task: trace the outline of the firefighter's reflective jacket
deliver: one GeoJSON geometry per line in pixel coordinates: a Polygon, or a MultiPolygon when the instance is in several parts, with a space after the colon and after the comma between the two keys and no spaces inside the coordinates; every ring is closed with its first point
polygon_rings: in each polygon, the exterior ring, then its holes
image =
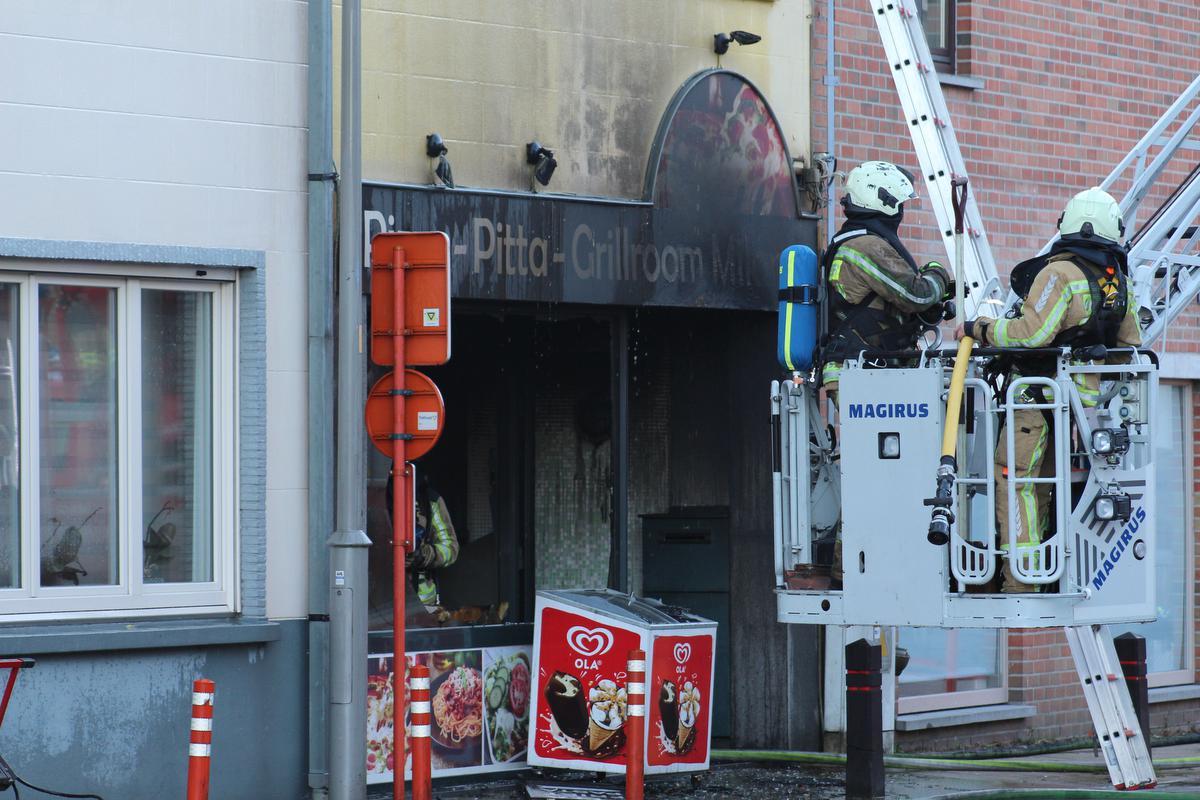
{"type": "Polygon", "coordinates": [[[415,540],[417,544],[412,557],[412,566],[415,572],[414,581],[419,599],[426,605],[435,605],[439,601],[436,580],[431,571],[452,565],[458,557],[459,545],[449,513],[442,497],[430,488],[428,500],[417,504],[415,540]]]}
{"type": "MultiPolygon", "coordinates": [[[[427,606],[438,605],[439,599],[436,578],[432,571],[450,566],[456,561],[459,551],[459,544],[451,518],[443,498],[428,482],[422,481],[418,487],[415,511],[414,550],[408,562],[411,569],[410,576],[420,601],[427,606]]],[[[394,484],[390,475],[385,490],[387,512],[390,518],[393,501],[394,484]]]]}
{"type": "Polygon", "coordinates": [[[855,357],[862,349],[898,350],[911,348],[923,324],[913,315],[939,303],[945,298],[951,279],[942,265],[932,263],[919,270],[883,237],[861,230],[849,230],[839,234],[830,245],[832,252],[826,255],[829,296],[827,325],[830,332],[823,351],[822,380],[827,386],[837,381],[843,359],[855,357]]]}
{"type": "MultiPolygon", "coordinates": [[[[1069,252],[1060,252],[1047,258],[1015,311],[1002,318],[980,317],[974,321],[970,333],[984,346],[1036,348],[1066,345],[1077,347],[1101,344],[1110,347],[1138,347],[1142,340],[1135,299],[1125,275],[1114,267],[1104,267],[1069,252]]],[[[1094,405],[1099,396],[1099,384],[1096,375],[1076,375],[1076,384],[1085,405],[1094,405]]]]}

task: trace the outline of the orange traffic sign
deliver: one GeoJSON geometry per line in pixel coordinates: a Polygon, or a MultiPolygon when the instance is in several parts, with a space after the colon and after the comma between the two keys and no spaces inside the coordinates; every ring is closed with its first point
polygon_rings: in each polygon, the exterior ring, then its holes
{"type": "Polygon", "coordinates": [[[450,359],[450,308],[449,237],[443,232],[384,232],[376,235],[371,244],[372,285],[371,290],[371,360],[380,365],[396,365],[396,334],[404,335],[404,366],[441,365],[450,359]],[[399,301],[403,317],[397,326],[397,287],[401,292],[399,301]],[[402,277],[397,285],[398,272],[402,277]]]}
{"type": "Polygon", "coordinates": [[[432,449],[442,432],[445,414],[443,399],[437,386],[423,373],[410,369],[405,371],[405,389],[408,393],[405,398],[404,424],[398,433],[394,424],[394,406],[395,372],[389,372],[371,388],[366,402],[365,415],[366,428],[372,444],[387,458],[394,458],[394,442],[398,436],[404,437],[405,445],[404,458],[410,461],[418,459],[432,449]]]}

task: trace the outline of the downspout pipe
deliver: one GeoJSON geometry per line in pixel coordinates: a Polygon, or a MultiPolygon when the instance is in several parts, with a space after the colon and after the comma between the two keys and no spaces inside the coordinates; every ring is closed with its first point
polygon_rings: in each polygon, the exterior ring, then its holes
{"type": "MultiPolygon", "coordinates": [[[[826,111],[827,151],[830,157],[836,159],[836,112],[835,108],[836,88],[839,83],[836,66],[835,39],[835,0],[827,0],[826,21],[826,66],[823,81],[826,87],[826,111]]],[[[833,179],[831,174],[826,200],[826,243],[831,242],[835,232],[835,209],[833,179]]]]}
{"type": "Polygon", "coordinates": [[[366,369],[364,346],[368,336],[363,326],[363,272],[361,170],[361,0],[342,0],[340,99],[341,110],[338,217],[336,460],[336,527],[329,539],[329,566],[325,576],[329,593],[329,793],[331,800],[366,800],[366,714],[368,551],[371,543],[366,534],[365,435],[363,423],[366,369]]]}
{"type": "Polygon", "coordinates": [[[332,295],[333,287],[334,201],[336,177],[333,157],[332,28],[332,0],[308,0],[307,170],[308,176],[307,224],[307,406],[308,410],[307,511],[308,705],[308,784],[313,800],[328,798],[328,684],[327,680],[329,635],[327,575],[329,567],[326,540],[334,525],[334,437],[329,421],[334,415],[334,368],[332,295]]]}

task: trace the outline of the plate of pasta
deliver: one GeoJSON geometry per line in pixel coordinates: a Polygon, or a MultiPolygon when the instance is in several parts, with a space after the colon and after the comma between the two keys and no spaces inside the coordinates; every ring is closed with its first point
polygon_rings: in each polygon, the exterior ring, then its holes
{"type": "Polygon", "coordinates": [[[483,681],[479,670],[471,666],[459,665],[437,677],[431,684],[431,706],[433,722],[431,736],[435,744],[446,750],[459,751],[480,741],[483,728],[483,681]]]}

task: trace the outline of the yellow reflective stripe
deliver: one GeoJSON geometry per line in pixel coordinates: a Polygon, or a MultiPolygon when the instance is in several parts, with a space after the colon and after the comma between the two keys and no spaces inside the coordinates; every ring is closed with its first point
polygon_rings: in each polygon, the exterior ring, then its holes
{"type": "Polygon", "coordinates": [[[1058,326],[1066,312],[1074,294],[1082,294],[1086,296],[1085,304],[1089,315],[1081,320],[1081,324],[1090,318],[1090,293],[1087,280],[1068,282],[1039,328],[1027,337],[1008,336],[1009,325],[1017,320],[1005,318],[998,319],[988,335],[998,346],[1005,347],[1017,346],[1028,347],[1039,347],[1050,342],[1058,331],[1058,326]]]}
{"type": "Polygon", "coordinates": [[[454,548],[449,536],[448,527],[440,512],[440,503],[431,503],[431,512],[432,544],[442,563],[448,565],[454,555],[454,548]]]}
{"type": "Polygon", "coordinates": [[[830,282],[835,283],[839,282],[841,268],[843,261],[839,258],[835,258],[831,266],[829,276],[830,282]]]}
{"type": "Polygon", "coordinates": [[[1090,376],[1085,374],[1077,374],[1073,376],[1073,380],[1082,403],[1086,407],[1094,407],[1099,403],[1100,392],[1098,381],[1094,387],[1089,379],[1090,376]]]}
{"type": "MultiPolygon", "coordinates": [[[[793,308],[793,304],[789,302],[785,304],[785,327],[783,347],[785,362],[788,369],[794,371],[795,367],[792,361],[790,353],[790,347],[792,330],[793,308]]],[[[795,249],[789,251],[787,267],[788,271],[787,280],[788,287],[794,286],[794,271],[795,249]]]]}
{"type": "MultiPolygon", "coordinates": [[[[1036,497],[1036,484],[1027,483],[1022,485],[1018,493],[1021,495],[1021,501],[1026,510],[1026,519],[1029,527],[1028,536],[1030,545],[1037,545],[1041,543],[1036,497]]],[[[1044,456],[1048,435],[1047,425],[1042,425],[1039,429],[1039,434],[1029,461],[1031,468],[1028,475],[1021,477],[1032,477],[1034,471],[1033,467],[1040,464],[1044,456]]]]}
{"type": "Polygon", "coordinates": [[[881,270],[877,266],[870,258],[848,246],[844,246],[839,252],[843,254],[845,259],[887,286],[898,295],[917,305],[927,304],[938,298],[935,297],[937,290],[935,280],[925,275],[924,280],[931,286],[930,296],[921,296],[913,294],[889,275],[881,270]]]}

